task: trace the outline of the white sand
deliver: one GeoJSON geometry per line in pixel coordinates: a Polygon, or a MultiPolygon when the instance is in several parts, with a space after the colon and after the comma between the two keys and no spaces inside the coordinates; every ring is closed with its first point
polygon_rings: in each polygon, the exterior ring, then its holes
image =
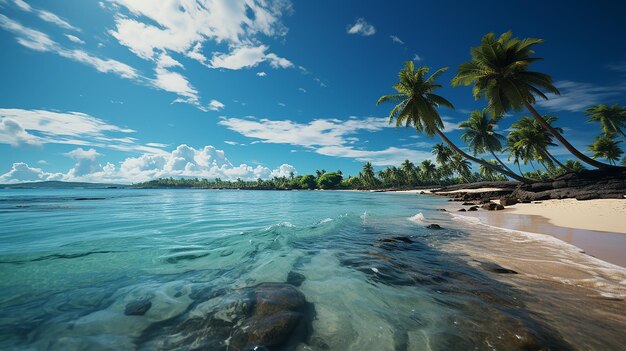
{"type": "Polygon", "coordinates": [[[532,215],[538,215],[547,218],[551,224],[563,227],[619,233],[626,234],[626,200],[618,199],[599,199],[583,201],[579,201],[574,199],[563,199],[561,200],[547,200],[539,203],[523,204],[518,204],[507,207],[509,213],[515,214],[532,215]]]}
{"type": "Polygon", "coordinates": [[[504,189],[498,188],[478,188],[476,189],[462,189],[446,192],[445,191],[441,193],[449,194],[447,193],[461,193],[459,192],[468,193],[478,193],[483,192],[500,191],[504,189]]]}

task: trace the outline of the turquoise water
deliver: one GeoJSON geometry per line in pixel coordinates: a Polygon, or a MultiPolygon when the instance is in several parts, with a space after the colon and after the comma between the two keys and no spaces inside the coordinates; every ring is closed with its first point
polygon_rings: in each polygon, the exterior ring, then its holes
{"type": "Polygon", "coordinates": [[[425,196],[353,192],[158,190],[106,189],[100,190],[0,190],[0,349],[74,350],[179,349],[238,349],[229,338],[241,325],[244,315],[218,319],[245,292],[267,282],[292,283],[304,294],[308,308],[299,312],[301,327],[287,341],[265,346],[269,349],[322,350],[416,350],[575,349],[545,318],[525,307],[526,293],[493,277],[497,275],[474,265],[470,256],[443,250],[449,243],[465,241],[471,233],[454,225],[449,214],[436,210],[446,204],[446,199],[425,196]],[[127,315],[128,304],[149,301],[149,309],[142,314],[127,315]],[[444,226],[441,230],[427,229],[425,224],[435,222],[444,226]]]}

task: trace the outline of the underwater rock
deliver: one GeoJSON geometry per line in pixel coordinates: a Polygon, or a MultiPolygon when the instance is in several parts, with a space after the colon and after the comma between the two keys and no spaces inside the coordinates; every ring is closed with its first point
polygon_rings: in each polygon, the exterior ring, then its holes
{"type": "Polygon", "coordinates": [[[403,236],[394,236],[396,237],[383,238],[377,239],[378,242],[387,243],[397,243],[401,242],[406,243],[413,243],[413,239],[412,241],[409,237],[403,236]]]}
{"type": "Polygon", "coordinates": [[[517,274],[519,273],[515,271],[510,269],[505,268],[495,263],[481,263],[481,265],[485,270],[496,273],[503,274],[517,274]]]}
{"type": "Polygon", "coordinates": [[[425,228],[432,229],[442,229],[442,227],[440,225],[436,224],[430,224],[425,228]]]}
{"type": "Polygon", "coordinates": [[[131,315],[142,316],[151,308],[152,304],[153,303],[149,300],[145,299],[141,300],[138,300],[130,302],[126,305],[125,309],[124,314],[129,316],[131,315]]]}
{"type": "Polygon", "coordinates": [[[305,276],[299,273],[292,271],[290,271],[287,276],[287,283],[295,286],[298,287],[303,283],[306,278],[305,277],[305,276]]]}

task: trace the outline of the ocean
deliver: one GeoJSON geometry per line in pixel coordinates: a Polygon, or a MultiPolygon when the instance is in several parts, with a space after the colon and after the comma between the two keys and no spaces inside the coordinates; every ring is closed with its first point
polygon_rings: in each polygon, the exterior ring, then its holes
{"type": "Polygon", "coordinates": [[[579,249],[548,236],[500,229],[478,223],[475,219],[438,210],[447,206],[447,199],[427,195],[333,191],[277,191],[113,189],[0,189],[0,348],[6,350],[506,350],[620,350],[626,343],[626,270],[581,253],[579,249]],[[427,228],[435,222],[441,229],[427,228]]]}

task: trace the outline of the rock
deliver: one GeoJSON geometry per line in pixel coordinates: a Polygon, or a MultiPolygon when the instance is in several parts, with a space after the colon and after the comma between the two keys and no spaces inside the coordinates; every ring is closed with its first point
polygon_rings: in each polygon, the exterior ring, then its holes
{"type": "Polygon", "coordinates": [[[287,283],[295,286],[298,287],[306,280],[305,276],[299,273],[292,271],[290,271],[287,276],[287,283]]]}
{"type": "Polygon", "coordinates": [[[467,210],[463,208],[462,208],[457,211],[461,212],[465,212],[467,210]]]}
{"type": "Polygon", "coordinates": [[[514,205],[518,203],[518,199],[514,197],[503,197],[501,198],[500,199],[500,204],[504,206],[509,206],[514,205]]]}
{"type": "Polygon", "coordinates": [[[378,242],[387,243],[401,243],[399,242],[408,243],[413,243],[413,239],[412,241],[409,237],[401,236],[394,236],[396,237],[383,238],[377,239],[378,242]]]}
{"type": "Polygon", "coordinates": [[[430,229],[434,229],[436,230],[441,229],[443,228],[439,225],[437,224],[432,223],[434,224],[429,224],[426,228],[430,229]]]}
{"type": "Polygon", "coordinates": [[[253,315],[258,317],[271,315],[271,314],[286,310],[294,310],[304,305],[305,301],[304,295],[292,285],[279,283],[262,283],[255,288],[254,292],[256,301],[253,315]]]}
{"type": "Polygon", "coordinates": [[[495,202],[491,202],[481,206],[482,208],[490,211],[497,210],[503,210],[504,208],[505,207],[500,204],[494,203],[495,202]]]}
{"type": "Polygon", "coordinates": [[[503,274],[517,274],[519,273],[515,271],[510,269],[505,268],[495,263],[484,262],[486,263],[481,263],[481,265],[485,270],[496,273],[503,274]]]}
{"type": "Polygon", "coordinates": [[[151,300],[144,299],[143,300],[139,300],[133,301],[127,304],[125,308],[124,314],[129,316],[132,315],[138,316],[142,316],[151,308],[152,304],[151,300]]]}
{"type": "Polygon", "coordinates": [[[473,206],[469,208],[468,211],[477,211],[478,209],[478,207],[477,206],[473,206]]]}
{"type": "Polygon", "coordinates": [[[423,191],[420,191],[419,195],[420,194],[427,194],[423,191]]]}
{"type": "Polygon", "coordinates": [[[585,193],[579,194],[575,196],[576,200],[582,201],[587,200],[597,199],[601,197],[600,196],[597,192],[591,192],[589,193],[585,193]]]}
{"type": "Polygon", "coordinates": [[[461,204],[464,206],[469,206],[476,205],[476,203],[472,202],[465,202],[461,204]]]}
{"type": "Polygon", "coordinates": [[[439,208],[441,209],[438,209],[438,211],[445,212],[447,212],[447,210],[443,208],[439,208]]]}
{"type": "Polygon", "coordinates": [[[244,350],[262,350],[258,347],[269,347],[282,344],[289,336],[299,322],[301,317],[300,313],[287,310],[278,312],[265,317],[255,316],[245,321],[240,328],[236,330],[232,338],[231,342],[235,349],[244,350]]]}

